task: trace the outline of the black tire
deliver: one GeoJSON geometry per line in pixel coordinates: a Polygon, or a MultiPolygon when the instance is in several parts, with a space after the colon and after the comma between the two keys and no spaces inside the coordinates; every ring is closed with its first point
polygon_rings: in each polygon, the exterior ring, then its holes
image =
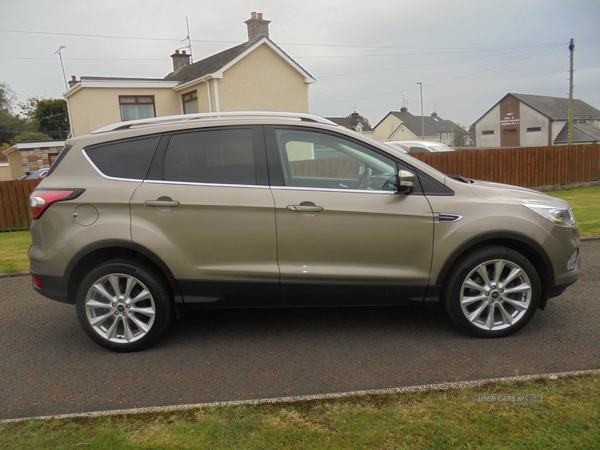
{"type": "Polygon", "coordinates": [[[531,319],[537,310],[541,295],[541,287],[539,275],[529,260],[517,251],[501,246],[486,246],[469,253],[456,262],[449,274],[443,290],[442,301],[447,314],[462,330],[477,337],[492,338],[508,336],[523,328],[531,319]]]}
{"type": "Polygon", "coordinates": [[[158,273],[137,262],[125,260],[111,260],[96,267],[82,280],[77,293],[76,306],[78,318],[87,335],[98,344],[108,349],[119,352],[130,352],[145,349],[157,341],[169,326],[174,316],[174,307],[172,293],[163,277],[158,273]]]}

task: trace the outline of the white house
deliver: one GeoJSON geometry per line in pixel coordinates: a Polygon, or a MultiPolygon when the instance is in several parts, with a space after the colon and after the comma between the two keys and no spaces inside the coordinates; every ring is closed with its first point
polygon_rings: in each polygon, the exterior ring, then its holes
{"type": "MultiPolygon", "coordinates": [[[[473,124],[476,147],[527,147],[561,145],[568,143],[566,138],[569,104],[569,98],[530,95],[509,93],[505,96],[473,124]]],[[[583,101],[573,99],[573,143],[588,143],[600,140],[596,128],[600,131],[600,111],[583,101]]]]}

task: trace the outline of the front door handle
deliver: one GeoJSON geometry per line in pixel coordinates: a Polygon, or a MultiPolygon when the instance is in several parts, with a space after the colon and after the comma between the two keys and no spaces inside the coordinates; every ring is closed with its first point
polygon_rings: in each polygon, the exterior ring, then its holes
{"type": "Polygon", "coordinates": [[[164,208],[170,208],[179,206],[181,204],[177,201],[173,201],[171,198],[167,197],[161,197],[156,200],[147,200],[145,203],[146,206],[164,208]]]}
{"type": "Polygon", "coordinates": [[[288,205],[287,208],[288,211],[299,212],[321,212],[325,209],[324,208],[320,206],[308,205],[288,205]]]}

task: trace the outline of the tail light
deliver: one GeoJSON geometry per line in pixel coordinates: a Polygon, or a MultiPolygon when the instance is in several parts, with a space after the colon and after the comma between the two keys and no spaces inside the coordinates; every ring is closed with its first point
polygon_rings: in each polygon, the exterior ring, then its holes
{"type": "Polygon", "coordinates": [[[82,194],[85,190],[83,189],[72,189],[70,190],[35,190],[30,196],[30,205],[33,219],[38,219],[50,205],[57,202],[71,200],[76,198],[82,194]]]}

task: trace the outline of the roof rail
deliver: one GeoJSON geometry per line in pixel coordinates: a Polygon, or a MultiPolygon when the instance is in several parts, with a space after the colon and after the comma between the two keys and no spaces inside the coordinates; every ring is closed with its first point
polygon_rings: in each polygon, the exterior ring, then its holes
{"type": "Polygon", "coordinates": [[[151,118],[125,121],[109,125],[98,129],[92,132],[94,134],[127,129],[133,126],[142,125],[149,125],[181,121],[210,118],[233,117],[270,117],[293,118],[297,118],[303,121],[308,121],[337,126],[334,122],[319,116],[303,113],[264,111],[238,111],[234,112],[224,112],[202,113],[178,115],[166,116],[151,118]]]}

